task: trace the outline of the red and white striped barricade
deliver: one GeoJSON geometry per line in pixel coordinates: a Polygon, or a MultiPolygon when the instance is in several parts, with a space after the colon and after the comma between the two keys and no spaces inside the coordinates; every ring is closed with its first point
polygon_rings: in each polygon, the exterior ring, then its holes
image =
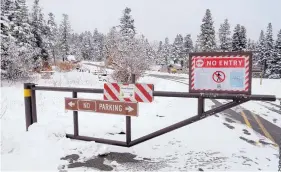
{"type": "Polygon", "coordinates": [[[132,84],[127,84],[109,83],[105,83],[104,86],[104,96],[103,94],[104,100],[120,101],[127,102],[140,102],[149,103],[153,101],[153,97],[154,85],[152,84],[144,84],[140,83],[132,84]]]}

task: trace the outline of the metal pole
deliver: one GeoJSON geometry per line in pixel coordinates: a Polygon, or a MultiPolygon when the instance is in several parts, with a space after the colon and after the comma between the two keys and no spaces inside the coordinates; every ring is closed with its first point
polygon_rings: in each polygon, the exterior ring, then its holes
{"type": "Polygon", "coordinates": [[[30,84],[31,90],[31,100],[32,114],[32,124],[37,122],[37,115],[36,100],[36,94],[34,89],[33,89],[35,86],[35,84],[33,83],[30,84]]]}
{"type": "MultiPolygon", "coordinates": [[[[79,135],[79,131],[78,127],[79,129],[78,122],[78,111],[73,111],[73,115],[74,129],[74,136],[78,136],[79,135]]],[[[77,98],[77,92],[73,92],[72,95],[73,98],[77,98]]]]}
{"type": "Polygon", "coordinates": [[[31,84],[29,83],[24,83],[24,94],[25,110],[25,115],[26,127],[26,131],[28,131],[28,127],[32,124],[32,111],[31,96],[31,84]]]}
{"type": "Polygon", "coordinates": [[[198,115],[191,117],[185,120],[179,122],[170,126],[164,128],[137,139],[132,141],[129,145],[129,147],[131,147],[138,144],[146,141],[164,134],[182,127],[193,123],[198,121],[207,117],[223,111],[230,108],[234,107],[243,103],[247,102],[249,100],[243,100],[245,101],[240,101],[236,102],[236,101],[225,104],[221,106],[207,111],[202,114],[202,116],[198,116],[198,115]]]}
{"type": "Polygon", "coordinates": [[[204,112],[204,106],[205,102],[204,104],[204,98],[203,97],[199,97],[198,100],[198,115],[201,116],[204,112]]]}
{"type": "MultiPolygon", "coordinates": [[[[129,145],[131,141],[131,118],[130,116],[126,116],[126,141],[127,145],[129,145]]],[[[135,84],[135,74],[132,74],[131,76],[131,80],[132,84],[135,84]]]]}
{"type": "Polygon", "coordinates": [[[80,140],[85,141],[95,141],[97,143],[102,143],[110,145],[114,145],[118,146],[129,147],[126,142],[119,141],[106,139],[98,138],[83,136],[77,136],[70,134],[66,134],[66,137],[72,139],[80,140]]]}

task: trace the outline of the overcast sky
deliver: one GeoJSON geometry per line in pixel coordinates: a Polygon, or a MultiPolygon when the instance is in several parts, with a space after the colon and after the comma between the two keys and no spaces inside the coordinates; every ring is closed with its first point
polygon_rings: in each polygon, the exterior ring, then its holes
{"type": "MultiPolygon", "coordinates": [[[[211,10],[215,26],[216,32],[225,18],[228,18],[231,25],[231,31],[233,31],[234,26],[239,23],[246,27],[248,37],[257,40],[261,29],[266,29],[268,23],[271,22],[273,26],[274,38],[276,37],[277,31],[281,29],[281,0],[40,0],[40,4],[46,16],[50,12],[54,13],[56,17],[56,21],[60,22],[63,13],[68,13],[72,27],[75,32],[82,32],[88,30],[93,32],[96,27],[100,32],[107,33],[111,27],[119,24],[119,20],[125,7],[130,7],[132,10],[131,14],[135,20],[135,25],[138,33],[144,34],[150,41],[157,40],[164,40],[165,37],[169,37],[170,41],[174,40],[176,34],[180,33],[184,36],[191,33],[194,41],[200,30],[200,24],[207,8],[211,10]]],[[[34,0],[27,0],[29,7],[31,7],[34,0]]]]}

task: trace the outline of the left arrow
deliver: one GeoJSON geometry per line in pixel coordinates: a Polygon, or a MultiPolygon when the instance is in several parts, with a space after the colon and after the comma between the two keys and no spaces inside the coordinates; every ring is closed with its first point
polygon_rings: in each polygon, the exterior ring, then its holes
{"type": "Polygon", "coordinates": [[[77,102],[78,100],[74,98],[65,98],[65,110],[75,110],[73,111],[78,110],[77,102]]]}
{"type": "Polygon", "coordinates": [[[72,107],[76,104],[72,102],[72,101],[67,104],[71,107],[72,107]]]}

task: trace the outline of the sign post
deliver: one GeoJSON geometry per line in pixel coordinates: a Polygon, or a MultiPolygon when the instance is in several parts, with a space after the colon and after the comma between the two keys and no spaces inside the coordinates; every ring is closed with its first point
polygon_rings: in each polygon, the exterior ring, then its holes
{"type": "Polygon", "coordinates": [[[207,52],[205,53],[190,53],[190,70],[189,75],[190,83],[189,92],[194,93],[220,93],[251,94],[251,82],[252,74],[251,76],[252,60],[252,54],[248,52],[207,52]]]}

